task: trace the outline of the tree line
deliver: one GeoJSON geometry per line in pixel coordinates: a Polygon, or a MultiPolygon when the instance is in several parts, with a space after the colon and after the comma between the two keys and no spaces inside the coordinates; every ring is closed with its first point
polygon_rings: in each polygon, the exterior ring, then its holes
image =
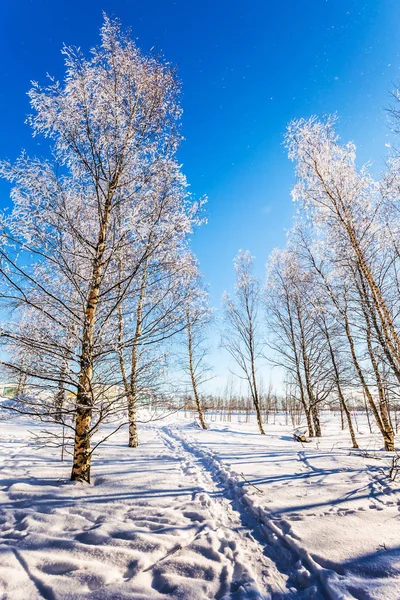
{"type": "MultiPolygon", "coordinates": [[[[357,169],[355,144],[342,144],[336,132],[337,118],[330,116],[322,120],[315,117],[293,121],[288,128],[285,139],[289,157],[295,164],[297,180],[292,194],[297,210],[292,229],[288,233],[284,250],[275,250],[268,260],[266,282],[262,287],[252,274],[252,257],[248,252],[240,253],[236,261],[236,301],[225,297],[225,346],[234,358],[249,386],[256,414],[260,413],[260,400],[256,385],[257,360],[263,357],[284,368],[286,382],[303,408],[309,436],[321,436],[320,410],[329,401],[337,401],[347,423],[353,447],[358,447],[348,399],[357,397],[358,404],[363,400],[381,435],[386,451],[394,450],[393,414],[397,418],[400,376],[399,269],[399,242],[400,222],[399,199],[400,161],[398,153],[393,150],[379,179],[373,177],[369,165],[357,169]],[[260,330],[263,321],[265,325],[265,338],[260,330]]],[[[398,134],[397,126],[400,116],[398,109],[399,94],[394,94],[396,105],[390,111],[394,134],[398,134]]],[[[258,418],[260,433],[263,433],[262,421],[258,418]]]]}

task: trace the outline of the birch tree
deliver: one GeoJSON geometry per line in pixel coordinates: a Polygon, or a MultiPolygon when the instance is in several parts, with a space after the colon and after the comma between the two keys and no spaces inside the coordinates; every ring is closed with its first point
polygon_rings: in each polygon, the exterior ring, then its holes
{"type": "Polygon", "coordinates": [[[169,346],[173,337],[186,330],[186,309],[190,288],[189,282],[193,272],[193,259],[191,253],[173,246],[174,240],[169,239],[163,248],[160,244],[157,253],[143,264],[137,286],[120,304],[118,310],[118,355],[127,404],[129,438],[127,443],[131,447],[138,447],[137,414],[141,404],[140,396],[145,396],[159,386],[160,377],[168,362],[171,362],[169,346]]]}
{"type": "Polygon", "coordinates": [[[382,201],[379,184],[372,178],[366,166],[357,171],[355,164],[356,151],[353,143],[341,145],[334,128],[335,119],[331,118],[322,121],[312,118],[292,122],[288,129],[286,140],[290,158],[296,162],[296,171],[298,179],[293,191],[293,198],[302,204],[303,208],[326,229],[326,242],[338,248],[339,254],[345,252],[347,261],[352,262],[367,289],[371,303],[373,327],[386,358],[400,383],[400,336],[389,298],[384,287],[380,283],[377,272],[382,265],[376,259],[378,252],[380,223],[379,218],[382,201]]]}
{"type": "Polygon", "coordinates": [[[207,362],[208,347],[207,342],[207,329],[210,325],[211,315],[208,298],[208,294],[204,288],[197,270],[197,265],[193,264],[194,269],[191,274],[188,293],[185,308],[185,323],[184,342],[186,349],[185,355],[182,359],[183,372],[187,374],[193,395],[200,424],[203,429],[207,429],[204,413],[203,404],[200,395],[200,389],[203,384],[210,379],[210,368],[207,362]]]}
{"type": "Polygon", "coordinates": [[[320,407],[330,394],[332,387],[331,373],[325,340],[317,325],[318,311],[312,302],[315,290],[312,274],[303,267],[295,249],[289,247],[282,251],[275,250],[269,259],[265,295],[266,314],[269,334],[268,344],[273,352],[270,361],[284,367],[290,374],[292,380],[296,382],[299,397],[307,422],[308,433],[310,437],[322,435],[319,414],[320,407]]]}
{"type": "Polygon", "coordinates": [[[387,173],[384,188],[372,178],[366,166],[358,170],[355,165],[355,144],[340,144],[334,129],[335,119],[328,118],[323,122],[313,118],[292,123],[286,137],[290,157],[295,161],[298,180],[293,192],[294,199],[299,202],[302,211],[313,225],[314,245],[323,258],[320,262],[310,249],[309,254],[313,267],[323,283],[336,310],[340,313],[356,374],[383,437],[386,450],[393,450],[394,438],[383,384],[382,369],[376,356],[381,356],[392,374],[399,382],[399,338],[397,318],[398,302],[394,293],[398,282],[395,255],[389,246],[395,246],[395,220],[389,229],[390,236],[386,236],[383,224],[388,211],[387,207],[395,177],[390,183],[387,173]],[[374,399],[371,385],[378,390],[378,407],[374,399]]]}
{"type": "Polygon", "coordinates": [[[222,346],[227,350],[239,369],[239,376],[248,384],[255,412],[260,433],[265,434],[262,422],[260,393],[258,388],[257,371],[257,364],[261,357],[263,348],[259,316],[260,304],[261,300],[259,283],[252,273],[253,256],[247,251],[240,251],[234,261],[236,275],[235,292],[235,299],[225,292],[223,297],[224,307],[224,330],[222,334],[222,346]]]}
{"type": "Polygon", "coordinates": [[[69,365],[65,383],[75,392],[74,452],[71,479],[90,482],[91,440],[106,412],[122,407],[123,392],[112,402],[104,400],[104,387],[119,389],[121,378],[116,376],[118,333],[114,318],[120,305],[140,279],[146,264],[157,252],[159,246],[150,239],[167,241],[178,234],[182,241],[191,230],[195,217],[186,193],[186,183],[175,157],[180,138],[179,123],[181,112],[178,101],[179,86],[169,65],[153,58],[142,55],[130,38],[122,32],[119,23],[105,17],[100,43],[87,60],[78,49],[63,47],[67,75],[62,83],[52,80],[46,88],[35,83],[29,94],[33,112],[29,119],[34,135],[44,135],[50,142],[54,163],[21,157],[16,164],[2,163],[1,174],[13,183],[12,197],[14,206],[11,216],[2,216],[0,250],[3,281],[2,297],[8,306],[30,307],[35,316],[31,331],[22,339],[8,323],[3,323],[3,338],[30,347],[36,356],[41,356],[33,373],[35,380],[58,387],[65,357],[69,354],[69,365]],[[167,200],[162,190],[165,180],[168,184],[167,200]],[[72,331],[74,340],[66,342],[72,331]]]}

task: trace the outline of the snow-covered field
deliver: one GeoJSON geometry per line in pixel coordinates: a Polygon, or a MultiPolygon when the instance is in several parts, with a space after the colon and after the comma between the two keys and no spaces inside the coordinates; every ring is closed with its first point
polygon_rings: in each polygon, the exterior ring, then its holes
{"type": "Polygon", "coordinates": [[[60,463],[60,450],[36,449],[29,443],[30,431],[39,427],[18,419],[0,423],[0,596],[2,600],[64,599],[207,599],[319,599],[400,600],[400,480],[392,483],[387,476],[387,457],[379,451],[380,443],[359,419],[359,444],[381,460],[351,454],[347,432],[337,432],[338,420],[325,422],[325,437],[304,446],[292,440],[291,429],[282,419],[267,427],[267,436],[260,436],[253,424],[210,423],[210,430],[201,432],[193,422],[179,418],[140,428],[141,446],[137,449],[126,448],[126,433],[122,431],[101,446],[93,461],[91,486],[68,482],[70,462],[60,463]]]}

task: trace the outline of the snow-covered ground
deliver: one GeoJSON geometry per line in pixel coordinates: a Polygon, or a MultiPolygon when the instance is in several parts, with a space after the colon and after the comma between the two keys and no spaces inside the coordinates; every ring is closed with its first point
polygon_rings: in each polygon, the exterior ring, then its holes
{"type": "Polygon", "coordinates": [[[254,424],[211,422],[209,431],[201,431],[192,422],[181,417],[140,428],[141,446],[137,449],[126,448],[126,432],[121,431],[100,447],[93,461],[91,485],[68,482],[70,463],[60,461],[60,449],[35,449],[29,442],[31,430],[40,428],[20,419],[0,423],[0,596],[1,600],[65,599],[226,599],[315,599],[400,600],[400,480],[392,483],[387,476],[387,456],[379,450],[380,444],[359,417],[359,444],[381,460],[351,454],[347,432],[337,432],[338,419],[324,423],[325,437],[304,446],[292,440],[291,428],[278,418],[276,424],[266,426],[267,436],[259,435],[254,424]]]}

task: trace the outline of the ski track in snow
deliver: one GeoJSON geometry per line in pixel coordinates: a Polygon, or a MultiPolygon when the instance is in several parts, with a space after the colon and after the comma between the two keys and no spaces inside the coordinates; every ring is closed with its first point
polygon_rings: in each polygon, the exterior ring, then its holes
{"type": "Polygon", "coordinates": [[[199,455],[189,450],[187,444],[167,427],[163,427],[161,437],[166,445],[177,457],[181,462],[182,473],[196,480],[199,490],[193,494],[193,499],[208,509],[210,516],[221,541],[221,550],[223,554],[226,548],[230,548],[229,556],[231,561],[229,577],[230,583],[216,598],[251,598],[263,600],[273,597],[273,590],[271,584],[274,580],[276,586],[282,584],[282,592],[285,580],[275,573],[271,576],[274,565],[264,557],[263,548],[252,535],[250,530],[244,526],[240,514],[232,508],[230,501],[221,494],[221,486],[215,482],[206,465],[198,464],[199,455]]]}
{"type": "MultiPolygon", "coordinates": [[[[221,459],[216,452],[210,449],[213,443],[199,442],[180,428],[170,426],[162,428],[165,433],[180,443],[183,453],[189,454],[199,467],[207,472],[224,498],[229,499],[233,510],[242,523],[263,548],[264,556],[274,563],[277,571],[287,578],[285,592],[270,589],[272,598],[320,598],[332,600],[370,600],[376,597],[399,599],[398,571],[396,566],[397,548],[393,549],[394,563],[390,563],[390,553],[386,554],[387,548],[383,545],[383,554],[377,549],[375,559],[353,563],[347,568],[326,558],[308,553],[301,540],[292,529],[291,522],[304,520],[294,512],[288,514],[286,519],[280,517],[279,511],[270,512],[266,506],[270,499],[266,498],[260,489],[231,469],[225,458],[221,459]],[[390,585],[389,573],[397,579],[390,585]]],[[[344,462],[337,474],[343,473],[354,485],[354,489],[343,497],[339,496],[328,512],[319,513],[321,518],[336,516],[341,517],[356,515],[358,511],[394,509],[400,504],[398,487],[391,485],[381,466],[362,471],[365,484],[359,486],[360,472],[354,467],[355,475],[350,474],[344,462]],[[354,495],[357,499],[365,497],[368,508],[359,505],[358,510],[346,507],[354,495]]],[[[326,478],[336,471],[313,466],[311,457],[319,455],[311,450],[309,457],[303,449],[297,455],[306,479],[312,476],[316,487],[323,486],[326,478]]],[[[393,510],[386,520],[399,532],[398,520],[393,521],[393,510]]],[[[347,460],[348,452],[340,451],[338,457],[347,460]]],[[[279,581],[277,574],[270,568],[273,581],[279,581]]],[[[310,517],[318,517],[318,513],[309,513],[310,517]]],[[[197,439],[202,438],[197,431],[197,439]]],[[[369,526],[367,519],[365,527],[369,526]]]]}
{"type": "MultiPolygon", "coordinates": [[[[180,445],[180,452],[183,456],[182,461],[192,469],[197,469],[202,479],[206,479],[199,469],[206,472],[212,480],[224,502],[229,499],[231,518],[236,523],[235,530],[247,529],[247,536],[252,540],[252,548],[248,553],[263,554],[263,559],[259,558],[258,565],[265,563],[266,571],[261,571],[263,587],[269,589],[272,600],[283,598],[303,599],[325,599],[340,600],[351,596],[345,596],[330,586],[329,579],[340,578],[340,575],[331,569],[327,569],[316,563],[306,551],[297,543],[295,535],[291,532],[290,523],[283,519],[272,519],[265,509],[257,506],[239,476],[225,466],[214,452],[203,448],[178,430],[170,427],[162,427],[164,434],[176,441],[172,449],[177,450],[176,442],[180,445]],[[271,582],[287,581],[286,590],[271,589],[271,582]],[[268,582],[268,572],[273,571],[272,564],[275,571],[268,582]],[[196,467],[193,458],[199,462],[196,467]]],[[[227,511],[225,504],[222,510],[227,511]]],[[[225,526],[229,526],[229,521],[225,526]]]]}
{"type": "Polygon", "coordinates": [[[12,439],[1,464],[0,497],[2,508],[0,522],[0,600],[73,600],[77,598],[121,600],[134,598],[138,600],[169,598],[184,600],[268,600],[273,597],[285,597],[285,579],[263,554],[263,548],[243,525],[240,515],[234,511],[206,469],[201,469],[173,435],[150,426],[143,435],[147,439],[139,449],[126,449],[124,442],[116,444],[117,452],[109,458],[97,461],[96,470],[101,473],[94,477],[91,486],[69,482],[50,471],[53,462],[59,462],[40,453],[33,460],[31,447],[12,439]]]}
{"type": "Polygon", "coordinates": [[[399,529],[400,489],[382,472],[383,460],[373,462],[365,469],[365,459],[349,455],[346,448],[333,451],[309,447],[301,449],[282,434],[263,439],[252,432],[216,429],[204,432],[187,424],[149,425],[141,429],[142,444],[136,449],[127,449],[124,431],[99,450],[93,465],[93,480],[90,486],[67,481],[70,463],[60,463],[58,451],[33,450],[27,438],[29,426],[24,423],[5,425],[0,442],[0,600],[12,600],[188,600],[400,600],[400,552],[396,549],[399,529]],[[371,541],[364,557],[358,548],[372,536],[372,548],[386,541],[389,546],[371,555],[371,541]],[[347,529],[355,525],[366,531],[356,531],[354,547],[347,529]],[[347,534],[343,553],[336,545],[347,534]]]}

